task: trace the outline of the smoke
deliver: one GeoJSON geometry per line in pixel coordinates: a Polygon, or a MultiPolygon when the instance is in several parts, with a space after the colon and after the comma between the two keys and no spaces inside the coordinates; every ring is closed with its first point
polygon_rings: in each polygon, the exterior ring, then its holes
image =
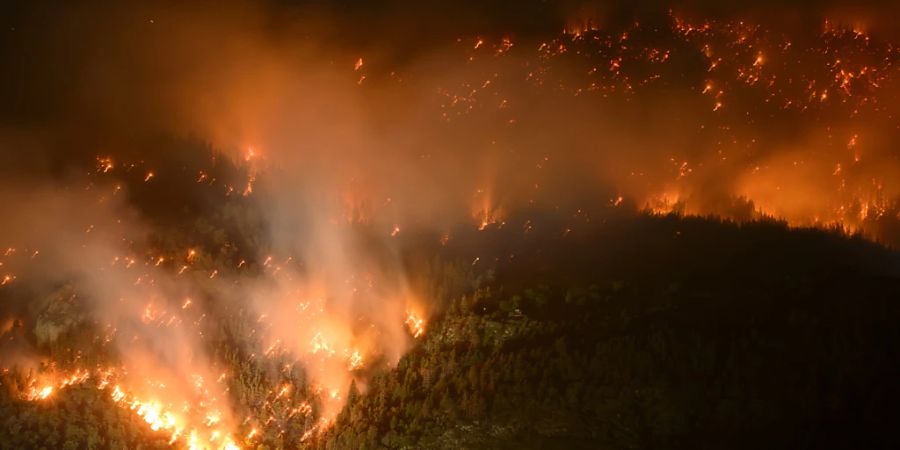
{"type": "MultiPolygon", "coordinates": [[[[880,112],[857,98],[873,95],[883,104],[897,93],[889,76],[891,55],[871,46],[819,43],[825,18],[836,24],[853,24],[851,9],[874,15],[890,6],[847,7],[839,1],[817,6],[795,2],[772,8],[729,8],[706,1],[669,5],[649,1],[630,6],[573,1],[556,6],[511,6],[495,1],[454,14],[431,2],[409,6],[364,4],[348,11],[332,5],[226,3],[210,8],[162,3],[139,6],[57,6],[45,17],[28,10],[13,16],[28,25],[11,33],[21,45],[7,44],[6,51],[20,68],[3,95],[11,100],[4,114],[26,124],[4,134],[18,143],[30,128],[40,130],[40,150],[14,152],[57,167],[108,152],[124,152],[153,135],[197,136],[240,161],[252,147],[272,172],[288,175],[263,175],[272,192],[302,191],[311,210],[341,197],[366,218],[377,217],[389,231],[401,221],[434,224],[451,221],[484,203],[507,202],[506,209],[538,204],[545,208],[582,207],[625,195],[641,206],[665,199],[689,203],[687,211],[708,214],[742,196],[761,204],[763,213],[788,216],[798,224],[816,223],[808,211],[791,212],[771,198],[754,198],[750,184],[785,184],[737,181],[764,170],[767,162],[816,145],[803,159],[829,177],[839,163],[844,173],[857,172],[849,182],[884,177],[882,158],[896,137],[880,112]],[[669,7],[694,24],[715,19],[712,38],[666,34],[669,7]],[[557,35],[569,20],[598,31],[586,42],[557,35]],[[822,85],[837,72],[836,59],[850,76],[848,96],[822,85]],[[837,151],[855,137],[867,154],[862,161],[848,161],[837,151]],[[808,92],[832,97],[826,105],[797,105],[808,92]],[[781,34],[799,52],[782,52],[781,34]],[[64,65],[66,77],[53,76],[52,65],[64,65]],[[834,54],[817,57],[803,53],[828,49],[834,54]],[[720,57],[725,59],[713,72],[707,65],[720,57]],[[729,20],[747,20],[745,28],[729,25],[729,20]],[[798,109],[778,110],[788,100],[798,109]],[[567,47],[541,49],[541,43],[567,47]],[[868,92],[870,78],[879,91],[868,92]],[[433,21],[412,20],[416,13],[433,21]],[[797,18],[784,24],[777,17],[797,18]]],[[[836,187],[800,174],[800,192],[815,184],[816,197],[837,198],[836,187]]],[[[842,201],[823,201],[814,214],[822,222],[845,219],[834,211],[849,205],[842,201]]]]}
{"type": "MultiPolygon", "coordinates": [[[[229,430],[234,427],[223,385],[217,385],[212,362],[203,338],[203,328],[194,325],[199,317],[181,309],[182,302],[197,291],[186,279],[158,267],[160,260],[141,253],[148,232],[112,186],[93,186],[83,190],[47,186],[4,186],[0,191],[0,199],[15,215],[0,228],[4,248],[3,269],[9,271],[11,285],[20,283],[27,288],[13,293],[5,305],[13,308],[5,314],[21,321],[40,347],[49,348],[56,355],[69,355],[68,361],[54,361],[53,365],[93,369],[92,363],[108,365],[113,361],[98,361],[98,355],[115,354],[116,382],[125,384],[136,398],[150,399],[146,405],[158,404],[172,410],[172,422],[204,421],[212,414],[217,425],[229,430]],[[72,337],[86,329],[94,331],[92,347],[58,349],[60,342],[78,343],[72,337]]],[[[23,346],[16,346],[3,355],[5,363],[14,364],[23,357],[23,346]]]]}

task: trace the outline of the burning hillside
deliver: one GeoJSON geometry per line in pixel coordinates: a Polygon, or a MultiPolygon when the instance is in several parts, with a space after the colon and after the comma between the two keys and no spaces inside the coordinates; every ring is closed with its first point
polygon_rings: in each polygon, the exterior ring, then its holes
{"type": "MultiPolygon", "coordinates": [[[[470,385],[496,389],[470,360],[457,364],[451,341],[476,336],[466,352],[494,339],[501,350],[505,338],[481,339],[465,316],[503,311],[503,331],[514,342],[522,333],[559,338],[557,331],[504,328],[530,314],[553,315],[528,283],[584,284],[591,295],[574,295],[572,303],[621,294],[619,286],[600,293],[594,284],[654,283],[695,263],[683,253],[702,252],[727,260],[698,241],[685,248],[671,242],[712,224],[711,235],[734,226],[801,240],[810,235],[868,272],[859,279],[896,276],[894,248],[900,245],[900,131],[894,109],[900,96],[897,35],[870,17],[881,9],[814,8],[782,23],[749,10],[723,13],[697,3],[639,8],[536,4],[511,9],[491,2],[462,19],[452,14],[428,27],[402,8],[346,10],[329,5],[227,2],[215,8],[162,2],[125,6],[99,3],[11,7],[0,52],[10,75],[0,90],[0,202],[6,214],[0,225],[0,380],[15,408],[55,408],[80,395],[126,412],[149,433],[135,437],[188,448],[320,447],[360,421],[353,405],[390,404],[389,387],[419,376],[444,378],[421,364],[413,375],[409,352],[451,352],[444,371],[473,366],[470,385]],[[659,259],[672,267],[636,262],[621,242],[659,242],[659,259]],[[490,301],[492,288],[532,292],[515,300],[490,301]],[[605,251],[619,259],[597,260],[584,253],[605,251]],[[390,373],[409,373],[406,380],[390,381],[390,373]]],[[[749,231],[722,238],[721,245],[751,253],[741,241],[768,242],[749,231]]],[[[464,392],[467,412],[482,414],[487,408],[460,386],[441,398],[464,392]]],[[[384,429],[386,410],[367,412],[384,429]]],[[[410,389],[432,408],[441,400],[410,389]]],[[[414,11],[443,11],[439,5],[423,4],[414,11]]]]}

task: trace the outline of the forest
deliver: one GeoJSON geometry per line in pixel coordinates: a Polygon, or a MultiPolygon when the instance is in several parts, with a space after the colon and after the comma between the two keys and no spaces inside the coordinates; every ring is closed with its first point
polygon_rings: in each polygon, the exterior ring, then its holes
{"type": "Polygon", "coordinates": [[[883,2],[787,0],[746,4],[713,1],[483,0],[477,2],[288,0],[0,2],[0,330],[0,449],[185,449],[196,450],[287,449],[900,449],[900,194],[900,41],[895,22],[900,6],[883,2]]]}
{"type": "MultiPolygon", "coordinates": [[[[423,335],[396,365],[374,365],[357,374],[332,425],[313,435],[319,407],[300,367],[276,373],[266,361],[254,360],[246,340],[248,320],[223,320],[214,333],[216,353],[236,375],[229,380],[229,397],[243,411],[270,414],[257,448],[717,448],[884,448],[898,444],[895,435],[898,363],[898,310],[900,257],[893,251],[837,230],[792,229],[775,220],[738,224],[718,219],[611,213],[601,225],[596,221],[563,235],[555,218],[509,218],[504,225],[483,230],[461,229],[446,246],[421,234],[407,237],[406,263],[428,291],[433,314],[423,335]],[[274,399],[270,387],[287,381],[299,389],[274,399]],[[311,408],[308,416],[294,414],[301,403],[311,408]],[[532,226],[525,234],[518,225],[527,222],[532,226]]],[[[169,438],[146,428],[139,417],[113,405],[104,391],[73,384],[48,402],[24,402],[14,394],[25,375],[14,370],[3,375],[2,448],[168,448],[169,438]]],[[[67,298],[64,287],[47,307],[35,329],[19,331],[59,362],[86,334],[58,324],[67,298]],[[53,323],[65,330],[54,340],[43,336],[53,323]]],[[[108,357],[99,352],[78,356],[82,363],[108,357]]]]}

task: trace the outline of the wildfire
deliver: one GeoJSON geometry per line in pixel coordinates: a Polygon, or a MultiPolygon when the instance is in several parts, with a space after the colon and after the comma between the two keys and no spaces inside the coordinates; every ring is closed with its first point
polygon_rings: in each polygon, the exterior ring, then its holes
{"type": "Polygon", "coordinates": [[[40,388],[34,388],[27,394],[26,399],[30,401],[40,400],[44,400],[48,398],[52,394],[54,390],[53,386],[44,386],[40,388]]]}
{"type": "Polygon", "coordinates": [[[493,225],[498,224],[503,225],[502,212],[498,209],[494,209],[489,206],[485,206],[475,212],[474,216],[478,224],[478,230],[482,231],[493,225]]]}
{"type": "Polygon", "coordinates": [[[684,204],[679,193],[667,191],[652,197],[647,201],[645,206],[647,210],[654,214],[661,215],[665,215],[679,212],[683,212],[678,208],[683,207],[684,204]]]}
{"type": "Polygon", "coordinates": [[[350,371],[357,370],[363,366],[363,360],[362,356],[358,350],[354,350],[350,356],[348,360],[348,367],[350,371]]]}
{"type": "Polygon", "coordinates": [[[50,377],[50,380],[39,383],[35,380],[31,380],[31,385],[24,395],[26,400],[33,401],[40,400],[44,400],[48,398],[55,392],[68,386],[83,383],[90,377],[90,372],[83,370],[78,370],[69,375],[61,377],[50,377]]]}
{"type": "Polygon", "coordinates": [[[101,157],[97,156],[97,173],[106,173],[113,169],[114,165],[111,157],[101,157]]]}
{"type": "MultiPolygon", "coordinates": [[[[753,214],[770,214],[785,218],[792,225],[842,224],[849,230],[862,229],[864,221],[894,216],[892,205],[898,192],[889,170],[869,172],[868,167],[895,160],[881,157],[877,142],[890,142],[856,123],[830,123],[827,118],[843,114],[854,117],[863,112],[884,114],[882,104],[890,104],[876,95],[881,86],[892,86],[888,75],[895,72],[895,59],[873,50],[842,50],[834,42],[846,35],[867,43],[870,37],[861,30],[844,30],[827,26],[817,50],[798,55],[791,43],[748,24],[721,22],[691,24],[679,17],[672,17],[675,45],[669,50],[661,42],[643,43],[637,23],[627,30],[605,31],[592,16],[569,22],[563,34],[534,46],[479,38],[458,41],[469,59],[516,58],[514,77],[497,68],[456,85],[436,88],[443,120],[488,110],[500,116],[497,123],[510,129],[532,123],[518,105],[531,103],[513,97],[504,88],[507,79],[516,79],[534,86],[552,86],[553,92],[582,96],[594,93],[605,98],[620,95],[629,102],[640,100],[639,90],[658,82],[670,90],[677,82],[667,78],[667,67],[684,63],[678,59],[691,48],[700,65],[687,90],[698,103],[699,126],[689,142],[706,145],[705,136],[712,135],[713,155],[709,158],[681,148],[665,149],[666,155],[625,148],[616,157],[628,158],[627,153],[640,153],[640,159],[627,161],[639,167],[628,167],[637,192],[610,182],[614,198],[598,197],[601,202],[622,212],[630,205],[641,205],[654,214],[724,212],[691,203],[699,189],[696,180],[718,187],[713,176],[738,161],[753,160],[738,173],[740,181],[728,180],[728,194],[747,198],[753,214]],[[771,108],[774,121],[780,109],[819,118],[810,134],[827,135],[827,144],[813,152],[790,154],[790,162],[770,161],[760,148],[772,145],[752,133],[754,120],[762,120],[752,111],[744,111],[745,99],[755,95],[771,108]],[[575,80],[550,78],[561,72],[550,63],[558,58],[570,63],[580,57],[585,61],[575,80]],[[819,59],[810,65],[797,63],[799,56],[819,59]],[[827,152],[828,160],[809,161],[827,152]],[[815,171],[805,180],[801,170],[815,171]],[[809,207],[813,199],[827,199],[809,207]],[[653,172],[655,166],[662,166],[661,173],[653,172]],[[733,116],[741,117],[735,125],[733,116]]],[[[202,336],[208,322],[219,316],[203,314],[207,307],[215,308],[213,297],[189,284],[196,278],[205,285],[229,286],[261,274],[279,283],[290,278],[291,266],[278,248],[260,264],[253,256],[251,244],[233,238],[225,225],[219,250],[204,240],[194,248],[129,250],[104,267],[101,277],[110,277],[108,270],[128,270],[128,294],[113,298],[130,308],[129,322],[112,323],[96,342],[108,343],[126,334],[127,343],[147,341],[146,335],[131,334],[130,325],[173,329],[184,323],[197,325],[183,334],[202,336]],[[169,303],[161,296],[130,296],[132,291],[149,286],[164,286],[177,283],[178,290],[169,303]],[[241,280],[225,267],[243,256],[238,265],[241,280]],[[172,284],[158,274],[173,274],[185,275],[172,284]],[[196,305],[185,293],[199,299],[196,305]]],[[[152,389],[126,376],[124,369],[83,370],[32,379],[18,394],[28,401],[50,401],[68,386],[93,384],[118,405],[132,411],[153,430],[167,433],[172,441],[194,448],[238,448],[231,435],[251,440],[270,433],[262,424],[284,421],[284,414],[244,421],[241,426],[258,425],[248,432],[231,428],[230,410],[220,406],[199,375],[186,394],[157,380],[145,380],[152,389]]],[[[362,369],[367,359],[377,360],[379,342],[359,330],[369,327],[376,329],[372,336],[384,331],[362,314],[330,311],[327,301],[318,302],[290,291],[290,311],[304,316],[282,318],[280,310],[252,311],[252,333],[255,340],[252,357],[272,364],[284,374],[290,374],[293,363],[309,363],[326,403],[338,408],[342,383],[363,373],[348,373],[362,369]],[[263,336],[263,332],[280,321],[287,330],[263,336]],[[286,360],[293,353],[297,360],[286,360]]],[[[483,179],[459,193],[467,210],[461,214],[470,232],[474,229],[491,233],[513,217],[517,204],[543,206],[535,192],[553,192],[550,158],[545,157],[537,166],[542,175],[533,177],[531,163],[521,165],[528,186],[527,199],[516,195],[517,176],[502,184],[483,179]],[[472,196],[470,188],[485,185],[472,196]]],[[[394,243],[416,236],[415,221],[394,214],[403,207],[387,208],[382,195],[361,182],[335,192],[339,206],[331,223],[341,230],[371,224],[381,238],[401,236],[394,243]]],[[[226,187],[234,204],[253,202],[238,198],[238,191],[247,197],[270,189],[261,167],[266,159],[253,147],[239,147],[231,162],[239,169],[240,180],[227,180],[214,166],[185,168],[191,188],[226,187]]],[[[109,187],[129,193],[128,182],[146,188],[175,177],[180,168],[127,162],[104,155],[85,161],[86,172],[101,189],[89,190],[109,195],[109,187]],[[151,168],[165,174],[160,180],[151,168]],[[111,179],[128,172],[129,177],[111,179]]],[[[265,390],[267,407],[277,400],[290,414],[312,415],[312,407],[297,400],[304,390],[285,382],[287,375],[265,390]]],[[[368,295],[379,296],[385,289],[377,276],[339,275],[336,298],[345,295],[355,301],[368,295]]],[[[427,325],[421,309],[387,309],[391,328],[402,333],[404,326],[416,340],[423,336],[427,325]]],[[[3,264],[0,286],[18,287],[17,274],[24,278],[28,272],[3,264]]],[[[312,273],[319,264],[327,273],[329,256],[292,263],[312,273]]],[[[362,84],[370,67],[359,57],[353,65],[352,77],[362,84]]],[[[608,140],[611,147],[626,142],[605,129],[596,141],[608,140]]],[[[104,223],[87,227],[88,238],[104,234],[104,223]]],[[[507,174],[503,156],[498,156],[496,171],[490,175],[507,174]]],[[[471,256],[473,266],[488,267],[490,259],[471,256]]],[[[380,77],[370,72],[366,86],[380,87],[380,77]]],[[[515,151],[521,161],[530,161],[526,152],[510,146],[502,151],[515,151]]],[[[451,236],[448,231],[438,238],[441,246],[449,246],[451,236]]],[[[138,239],[120,239],[130,247],[141,247],[138,239]]],[[[338,63],[347,72],[355,56],[338,63]]],[[[16,249],[9,246],[3,257],[16,258],[16,249]]],[[[33,248],[21,247],[17,257],[26,257],[33,248]]],[[[536,227],[529,219],[524,226],[526,234],[536,227]]],[[[505,130],[495,136],[503,147],[505,130]]],[[[688,124],[689,113],[678,122],[688,124]]],[[[466,240],[466,232],[453,239],[466,240]]],[[[563,237],[573,231],[566,226],[563,237]]],[[[676,138],[670,147],[681,145],[676,138]]],[[[622,171],[620,165],[608,170],[622,171]]],[[[553,205],[560,211],[566,206],[553,205]]]]}
{"type": "Polygon", "coordinates": [[[320,332],[314,335],[311,342],[311,351],[313,354],[322,353],[329,356],[335,353],[333,349],[329,345],[325,339],[320,332]]]}
{"type": "MultiPolygon", "coordinates": [[[[113,385],[108,394],[113,401],[121,407],[132,411],[146,423],[151,430],[169,434],[169,445],[181,441],[189,448],[198,450],[205,449],[240,449],[230,437],[230,432],[222,426],[221,413],[215,409],[207,412],[203,421],[192,423],[190,410],[185,408],[176,408],[172,404],[149,398],[142,398],[135,394],[130,393],[119,383],[113,385]]],[[[49,380],[42,383],[32,380],[32,386],[22,395],[25,401],[40,401],[47,400],[55,393],[67,387],[76,385],[87,386],[103,391],[108,389],[112,380],[121,377],[121,371],[111,368],[92,371],[80,369],[64,376],[48,375],[49,380]],[[87,382],[95,379],[94,383],[87,382]]],[[[150,383],[163,387],[163,383],[150,383]]],[[[200,407],[207,402],[199,402],[200,407]]]]}
{"type": "Polygon", "coordinates": [[[414,338],[418,338],[424,334],[425,328],[425,321],[413,312],[407,310],[407,316],[405,322],[410,332],[414,338]]]}

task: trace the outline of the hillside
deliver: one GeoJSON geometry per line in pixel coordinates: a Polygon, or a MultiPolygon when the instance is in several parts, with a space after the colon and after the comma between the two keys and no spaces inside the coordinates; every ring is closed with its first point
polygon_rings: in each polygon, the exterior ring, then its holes
{"type": "Polygon", "coordinates": [[[397,368],[374,378],[364,395],[352,393],[347,407],[317,446],[323,448],[870,448],[897,445],[895,405],[900,396],[896,383],[900,279],[875,268],[896,266],[897,257],[869,244],[818,231],[788,231],[777,224],[760,223],[741,227],[696,219],[680,220],[671,217],[636,220],[628,231],[611,232],[603,246],[578,241],[555,256],[544,254],[546,265],[530,270],[509,263],[490,284],[453,301],[447,312],[428,330],[426,339],[401,360],[397,368]],[[579,273],[581,278],[560,283],[559,275],[579,273]]]}
{"type": "MultiPolygon", "coordinates": [[[[463,226],[445,246],[413,233],[403,242],[409,271],[429,283],[432,315],[423,335],[396,366],[376,366],[359,375],[347,395],[347,404],[324,434],[314,434],[319,406],[300,371],[288,376],[297,389],[290,399],[273,398],[266,390],[285,378],[249,357],[240,337],[248,332],[232,321],[225,325],[217,352],[236,374],[229,383],[232,400],[249,414],[266,408],[275,422],[264,431],[258,448],[733,448],[737,447],[868,448],[897,443],[891,428],[898,416],[892,407],[900,397],[895,381],[900,371],[897,346],[900,290],[898,254],[866,241],[823,230],[794,230],[774,221],[740,225],[709,219],[610,214],[603,221],[587,222],[563,234],[559,221],[516,218],[479,232],[463,226]],[[312,401],[312,414],[294,417],[290,411],[303,401],[312,401]]],[[[112,403],[103,391],[79,385],[64,388],[51,403],[24,402],[7,388],[2,391],[2,448],[167,448],[169,438],[149,430],[139,417],[112,403]]],[[[14,372],[3,379],[6,386],[16,386],[14,372]]]]}

